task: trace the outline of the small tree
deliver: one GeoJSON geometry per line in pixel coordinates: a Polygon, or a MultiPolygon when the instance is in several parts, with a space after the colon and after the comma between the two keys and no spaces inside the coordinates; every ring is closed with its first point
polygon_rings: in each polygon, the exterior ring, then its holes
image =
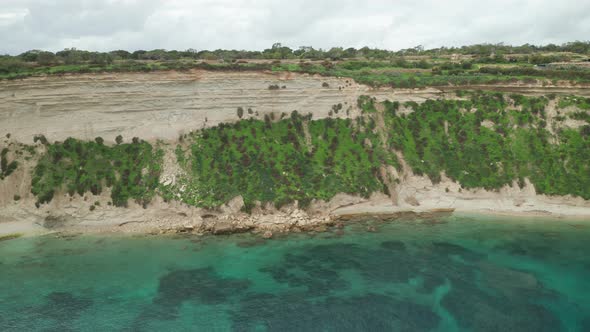
{"type": "Polygon", "coordinates": [[[118,145],[122,143],[123,141],[123,137],[120,135],[118,135],[115,139],[115,140],[118,145]]]}
{"type": "Polygon", "coordinates": [[[95,140],[96,143],[100,145],[103,145],[104,141],[105,140],[101,137],[96,137],[95,140]]]}
{"type": "Polygon", "coordinates": [[[37,57],[37,61],[39,65],[46,66],[54,64],[56,61],[56,56],[51,52],[40,52],[37,57]]]}
{"type": "Polygon", "coordinates": [[[244,113],[244,109],[242,107],[238,107],[237,110],[237,114],[240,119],[243,117],[244,113]]]}

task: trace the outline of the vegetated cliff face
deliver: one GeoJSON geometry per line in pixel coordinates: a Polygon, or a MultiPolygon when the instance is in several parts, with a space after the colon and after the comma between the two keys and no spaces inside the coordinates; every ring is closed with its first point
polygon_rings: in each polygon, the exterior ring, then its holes
{"type": "MultiPolygon", "coordinates": [[[[372,89],[347,78],[324,77],[284,72],[216,72],[200,70],[193,70],[185,72],[117,73],[52,76],[0,82],[0,137],[10,133],[13,139],[30,145],[35,134],[44,134],[50,142],[57,140],[62,141],[69,137],[91,140],[99,136],[112,143],[117,135],[121,135],[125,138],[138,137],[152,142],[157,139],[176,140],[180,134],[226,122],[238,121],[237,110],[240,106],[244,111],[243,118],[263,119],[265,114],[274,113],[278,115],[296,110],[301,114],[312,113],[314,119],[327,117],[335,104],[343,104],[343,111],[333,117],[354,117],[359,114],[356,105],[359,95],[374,95],[378,100],[413,101],[419,102],[444,96],[455,98],[453,90],[446,94],[435,88],[415,90],[372,89]],[[275,91],[268,88],[274,85],[279,87],[275,91]]],[[[560,88],[546,90],[535,86],[502,86],[497,89],[539,95],[544,91],[582,95],[587,90],[560,88]]]]}
{"type": "MultiPolygon", "coordinates": [[[[339,192],[365,195],[382,191],[390,194],[389,205],[411,207],[463,207],[474,203],[468,191],[483,187],[500,193],[480,192],[477,197],[493,197],[493,203],[485,208],[539,208],[530,201],[536,194],[530,183],[550,194],[586,196],[587,165],[579,161],[588,151],[588,136],[580,134],[585,122],[582,116],[571,117],[572,113],[588,112],[580,109],[575,98],[559,107],[556,99],[483,94],[473,99],[468,95],[446,95],[451,99],[415,104],[403,102],[435,99],[436,90],[405,91],[381,89],[372,90],[342,79],[266,73],[223,73],[194,71],[189,73],[153,73],[147,74],[87,75],[5,82],[0,92],[7,103],[1,104],[0,134],[11,133],[0,145],[9,145],[11,159],[19,150],[22,167],[0,184],[0,206],[8,207],[0,220],[7,215],[15,220],[24,205],[33,212],[40,196],[31,194],[31,183],[35,192],[48,194],[50,206],[41,204],[37,217],[60,210],[76,211],[74,215],[87,219],[100,213],[116,218],[122,212],[108,205],[127,199],[153,197],[154,185],[145,185],[145,179],[160,175],[160,179],[177,178],[157,190],[172,203],[165,208],[174,212],[174,201],[207,208],[221,205],[240,195],[247,208],[256,208],[257,200],[280,205],[291,201],[330,200],[339,192]],[[138,165],[134,146],[145,143],[128,143],[133,136],[150,141],[155,149],[167,150],[162,169],[138,165]],[[35,155],[17,142],[31,143],[34,134],[45,134],[50,143],[72,136],[81,140],[38,147],[35,155]],[[92,140],[98,136],[114,142],[116,135],[124,135],[126,143],[117,148],[106,148],[92,140]],[[253,120],[227,125],[219,123],[238,121],[238,107],[243,107],[243,118],[253,120]],[[211,127],[183,137],[184,142],[178,142],[179,134],[211,127]],[[158,146],[155,139],[163,139],[175,144],[158,146]],[[509,200],[495,205],[503,194],[510,195],[509,200]],[[398,103],[377,103],[384,99],[391,99],[398,103]],[[103,194],[92,195],[99,185],[103,194]],[[568,155],[567,162],[560,161],[561,155],[568,155]],[[543,166],[555,173],[545,174],[543,166]],[[375,99],[360,95],[377,95],[375,99]],[[18,204],[14,194],[21,196],[18,204]]],[[[575,204],[587,206],[587,202],[577,199],[575,204]]],[[[137,213],[124,220],[138,217],[137,213]]]]}
{"type": "Polygon", "coordinates": [[[268,113],[291,113],[294,109],[303,114],[311,112],[316,117],[326,117],[334,104],[354,106],[359,95],[367,92],[367,88],[356,84],[352,80],[285,73],[245,72],[215,72],[196,70],[187,72],[122,73],[115,74],[69,75],[0,82],[0,135],[11,133],[16,140],[30,144],[35,134],[44,134],[49,141],[64,140],[68,137],[91,139],[99,136],[112,143],[118,134],[127,138],[136,137],[151,141],[158,139],[175,140],[182,133],[225,122],[238,120],[237,109],[241,107],[244,111],[243,118],[256,117],[261,119],[268,113]],[[276,85],[278,89],[268,88],[276,85]]]}

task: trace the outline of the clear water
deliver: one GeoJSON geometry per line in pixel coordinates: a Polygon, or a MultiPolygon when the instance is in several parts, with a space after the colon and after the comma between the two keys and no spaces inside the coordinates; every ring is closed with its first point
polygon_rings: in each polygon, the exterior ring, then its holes
{"type": "Polygon", "coordinates": [[[372,221],[350,224],[344,229],[315,235],[295,234],[269,240],[250,235],[236,235],[220,237],[106,237],[84,236],[64,238],[48,236],[0,242],[0,331],[395,331],[590,331],[590,222],[580,221],[524,219],[513,220],[487,217],[453,216],[441,219],[382,222],[372,221]],[[377,232],[367,232],[367,225],[375,226],[377,232]]]}

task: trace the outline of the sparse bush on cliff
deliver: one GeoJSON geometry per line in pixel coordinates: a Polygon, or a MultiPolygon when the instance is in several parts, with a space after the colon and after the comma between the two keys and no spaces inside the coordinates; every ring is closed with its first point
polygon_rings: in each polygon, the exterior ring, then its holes
{"type": "Polygon", "coordinates": [[[8,155],[9,149],[4,147],[0,153],[0,180],[4,179],[10,175],[16,170],[18,166],[18,163],[15,159],[11,162],[8,161],[8,155]]]}
{"type": "Polygon", "coordinates": [[[45,136],[41,134],[39,134],[34,136],[33,141],[34,143],[41,142],[41,144],[45,145],[49,144],[49,143],[45,136]]]}

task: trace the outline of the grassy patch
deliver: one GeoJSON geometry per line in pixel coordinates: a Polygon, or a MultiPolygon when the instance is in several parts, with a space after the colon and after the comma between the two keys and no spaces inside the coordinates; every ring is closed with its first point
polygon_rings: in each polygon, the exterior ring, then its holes
{"type": "Polygon", "coordinates": [[[586,98],[577,96],[567,96],[559,98],[558,107],[563,109],[564,108],[572,106],[578,108],[582,110],[590,110],[590,98],[586,98]]]}

